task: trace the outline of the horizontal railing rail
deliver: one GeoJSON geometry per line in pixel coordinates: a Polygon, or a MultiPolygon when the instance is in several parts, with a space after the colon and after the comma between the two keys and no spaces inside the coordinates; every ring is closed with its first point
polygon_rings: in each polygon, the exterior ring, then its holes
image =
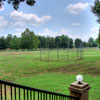
{"type": "Polygon", "coordinates": [[[64,95],[65,94],[56,93],[48,91],[38,89],[25,86],[13,83],[0,80],[0,100],[79,100],[79,98],[74,96],[64,95]]]}

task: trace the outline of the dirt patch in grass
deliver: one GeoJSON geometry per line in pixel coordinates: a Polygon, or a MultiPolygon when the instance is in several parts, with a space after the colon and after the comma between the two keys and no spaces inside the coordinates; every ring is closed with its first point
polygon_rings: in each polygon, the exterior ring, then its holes
{"type": "Polygon", "coordinates": [[[12,76],[14,74],[12,73],[3,73],[3,76],[12,76]]]}
{"type": "Polygon", "coordinates": [[[48,72],[52,72],[61,73],[65,73],[63,74],[68,73],[72,73],[70,74],[74,73],[78,73],[76,72],[79,71],[81,72],[81,65],[83,64],[78,63],[80,64],[74,64],[61,67],[53,69],[49,69],[48,72]],[[77,69],[78,69],[78,70],[77,71],[77,69]]]}
{"type": "Polygon", "coordinates": [[[89,74],[96,75],[100,75],[100,68],[87,68],[87,69],[86,73],[89,74]]]}
{"type": "Polygon", "coordinates": [[[0,55],[30,55],[34,53],[31,52],[8,52],[4,53],[0,53],[0,55]]]}
{"type": "Polygon", "coordinates": [[[47,69],[43,71],[39,70],[41,71],[38,70],[38,71],[35,69],[29,69],[28,72],[23,73],[21,76],[21,77],[25,77],[23,76],[28,77],[34,75],[39,75],[47,73],[54,73],[69,74],[87,74],[95,76],[100,75],[100,60],[94,62],[92,61],[93,62],[83,63],[85,62],[73,64],[61,67],[57,68],[48,69],[47,71],[47,69]]]}
{"type": "Polygon", "coordinates": [[[43,73],[48,73],[50,72],[46,70],[44,71],[39,73],[38,75],[45,74],[43,73]]]}
{"type": "Polygon", "coordinates": [[[37,69],[31,68],[33,69],[29,68],[31,69],[27,69],[27,71],[23,69],[24,70],[20,70],[21,75],[20,73],[19,77],[29,77],[34,75],[38,75],[36,74],[40,72],[37,72],[37,69]]]}
{"type": "Polygon", "coordinates": [[[73,64],[71,65],[65,66],[58,68],[48,70],[48,72],[60,73],[64,73],[64,74],[68,73],[71,74],[69,73],[74,74],[89,74],[94,76],[99,75],[100,75],[100,59],[99,61],[86,63],[73,64]]]}
{"type": "Polygon", "coordinates": [[[60,93],[62,92],[62,90],[58,90],[55,92],[60,93]]]}

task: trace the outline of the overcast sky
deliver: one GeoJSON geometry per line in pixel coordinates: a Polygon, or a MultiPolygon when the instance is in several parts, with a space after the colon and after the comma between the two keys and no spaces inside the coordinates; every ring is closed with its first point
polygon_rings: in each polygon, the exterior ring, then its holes
{"type": "Polygon", "coordinates": [[[80,38],[85,41],[87,41],[89,37],[97,38],[98,34],[98,30],[99,26],[97,22],[96,21],[97,18],[95,17],[91,11],[91,7],[89,6],[93,5],[94,1],[95,0],[36,0],[36,4],[32,7],[22,3],[17,11],[13,9],[12,5],[9,5],[5,3],[2,9],[0,9],[0,36],[7,36],[7,34],[10,34],[20,36],[21,34],[25,29],[25,28],[29,28],[30,30],[35,32],[35,34],[45,36],[52,36],[54,37],[58,35],[63,35],[61,34],[67,35],[72,38],[74,39],[76,38],[80,38]]]}

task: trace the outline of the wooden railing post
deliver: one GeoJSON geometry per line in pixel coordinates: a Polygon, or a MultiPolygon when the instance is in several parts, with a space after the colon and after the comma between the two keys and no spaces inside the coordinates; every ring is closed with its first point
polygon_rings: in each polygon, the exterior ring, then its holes
{"type": "Polygon", "coordinates": [[[81,84],[76,81],[76,82],[71,83],[69,88],[70,92],[70,95],[73,96],[79,97],[79,100],[89,100],[89,91],[90,87],[88,83],[82,82],[81,84]]]}

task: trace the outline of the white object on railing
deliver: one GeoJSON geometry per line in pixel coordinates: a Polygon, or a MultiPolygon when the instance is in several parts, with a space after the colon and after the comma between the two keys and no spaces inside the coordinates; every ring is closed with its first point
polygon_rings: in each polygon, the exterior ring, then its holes
{"type": "Polygon", "coordinates": [[[83,76],[82,75],[78,75],[77,74],[76,79],[78,83],[78,84],[82,84],[83,78],[83,76]]]}

